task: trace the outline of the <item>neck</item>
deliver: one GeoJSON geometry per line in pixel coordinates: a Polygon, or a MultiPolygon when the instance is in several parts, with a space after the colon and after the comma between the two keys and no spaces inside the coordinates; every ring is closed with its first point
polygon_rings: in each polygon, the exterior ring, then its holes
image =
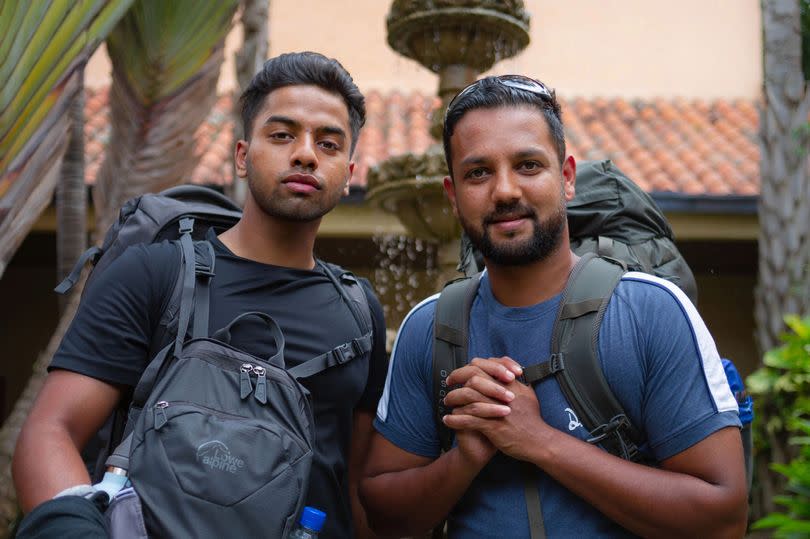
{"type": "Polygon", "coordinates": [[[568,242],[563,242],[557,250],[545,259],[524,266],[508,266],[496,265],[487,261],[486,265],[490,283],[494,297],[503,305],[510,307],[522,307],[534,305],[552,298],[564,289],[571,271],[576,263],[579,257],[571,251],[568,242]]]}
{"type": "Polygon", "coordinates": [[[320,219],[309,222],[302,222],[283,220],[268,215],[252,204],[247,203],[241,219],[236,225],[219,236],[224,245],[237,256],[262,263],[285,267],[310,270],[315,267],[314,244],[320,223],[320,219]]]}

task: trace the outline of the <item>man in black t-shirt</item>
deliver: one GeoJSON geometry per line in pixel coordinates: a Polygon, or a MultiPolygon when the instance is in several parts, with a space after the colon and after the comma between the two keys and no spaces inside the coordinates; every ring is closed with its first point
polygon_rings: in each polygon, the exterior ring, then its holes
{"type": "MultiPolygon", "coordinates": [[[[249,184],[242,220],[218,237],[210,230],[208,235],[216,254],[216,275],[212,277],[210,331],[218,330],[244,311],[264,311],[275,319],[286,337],[285,361],[293,367],[357,336],[360,328],[337,290],[315,261],[313,247],[322,216],[333,208],[347,190],[354,166],[351,157],[365,116],[364,99],[346,70],[336,61],[315,53],[294,53],[270,59],[252,81],[241,98],[244,138],[235,144],[236,173],[249,184]]],[[[88,287],[78,312],[52,362],[49,375],[19,437],[12,470],[21,506],[27,512],[40,505],[35,515],[47,518],[46,504],[62,491],[91,482],[79,452],[137,380],[150,359],[150,349],[178,276],[176,248],[168,242],[130,247],[88,287]]],[[[373,324],[373,348],[369,355],[327,370],[302,382],[312,394],[315,423],[314,459],[306,502],[327,512],[323,537],[369,536],[357,494],[358,473],[367,453],[374,412],[382,391],[387,369],[382,309],[367,282],[363,281],[373,324]]],[[[274,345],[262,326],[247,326],[233,337],[239,347],[257,356],[268,356],[274,345]]],[[[256,530],[257,535],[273,536],[273,530],[256,530]]],[[[59,510],[64,512],[64,499],[59,499],[59,510]]]]}

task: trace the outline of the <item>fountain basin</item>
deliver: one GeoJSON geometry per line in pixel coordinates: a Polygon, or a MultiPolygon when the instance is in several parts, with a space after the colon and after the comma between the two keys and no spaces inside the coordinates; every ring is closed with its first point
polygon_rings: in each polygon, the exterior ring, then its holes
{"type": "Polygon", "coordinates": [[[432,146],[425,155],[404,154],[389,159],[369,171],[367,199],[385,211],[396,214],[411,236],[441,243],[458,239],[460,235],[460,228],[444,192],[443,179],[448,174],[443,154],[438,146],[432,146]]]}

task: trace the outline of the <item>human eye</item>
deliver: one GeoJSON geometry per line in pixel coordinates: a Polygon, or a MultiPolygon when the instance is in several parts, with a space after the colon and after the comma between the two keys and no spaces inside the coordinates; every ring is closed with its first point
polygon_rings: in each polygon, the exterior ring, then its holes
{"type": "Polygon", "coordinates": [[[332,140],[326,139],[319,142],[319,145],[327,151],[331,152],[338,151],[341,147],[339,143],[332,140]]]}
{"type": "Polygon", "coordinates": [[[488,173],[487,169],[482,167],[478,167],[470,170],[465,173],[464,178],[475,181],[479,181],[487,177],[488,173]]]}
{"type": "Polygon", "coordinates": [[[533,160],[526,160],[528,161],[521,162],[518,167],[519,170],[528,173],[535,173],[539,172],[542,168],[542,164],[540,162],[533,160]]]}
{"type": "Polygon", "coordinates": [[[269,134],[269,136],[272,140],[281,141],[287,141],[293,139],[292,134],[286,131],[274,131],[269,134]]]}

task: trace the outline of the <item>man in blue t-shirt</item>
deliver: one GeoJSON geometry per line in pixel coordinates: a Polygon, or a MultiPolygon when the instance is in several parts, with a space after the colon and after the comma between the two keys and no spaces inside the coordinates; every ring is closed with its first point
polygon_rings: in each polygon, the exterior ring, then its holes
{"type": "Polygon", "coordinates": [[[585,441],[588,435],[553,376],[531,387],[516,381],[523,368],[549,357],[552,326],[568,276],[578,259],[569,246],[565,205],[575,194],[576,162],[566,154],[560,110],[553,91],[531,78],[511,76],[485,78],[464,89],[449,105],[444,128],[444,148],[450,174],[443,182],[454,212],[473,243],[482,252],[486,267],[470,313],[468,365],[451,372],[447,384],[460,387],[449,392],[444,403],[453,410],[443,421],[456,434],[453,448],[442,454],[432,411],[432,358],[435,296],[417,305],[405,319],[394,346],[385,390],[378,407],[370,457],[360,491],[372,528],[387,535],[419,535],[447,519],[450,537],[540,537],[534,498],[539,494],[546,534],[551,537],[686,536],[742,536],[747,522],[746,488],[737,409],[711,336],[690,301],[672,284],[646,274],[627,272],[611,297],[599,332],[598,355],[608,384],[643,437],[640,449],[654,467],[623,460],[585,441]]]}

